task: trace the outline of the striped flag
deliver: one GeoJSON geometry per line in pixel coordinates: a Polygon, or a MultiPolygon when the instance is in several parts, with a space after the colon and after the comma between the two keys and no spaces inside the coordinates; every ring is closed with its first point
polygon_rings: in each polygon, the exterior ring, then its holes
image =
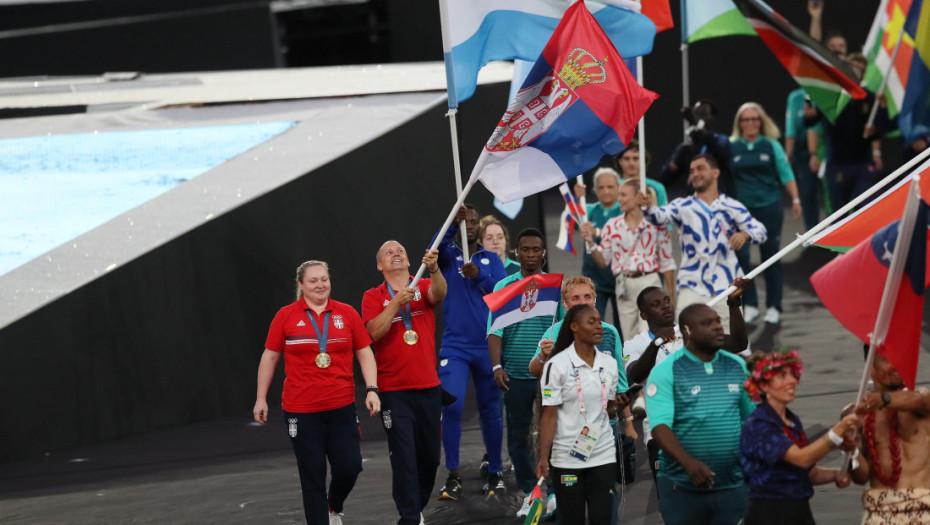
{"type": "Polygon", "coordinates": [[[787,20],[761,0],[734,0],[736,5],[765,44],[811,98],[812,102],[817,105],[830,122],[834,122],[850,96],[856,100],[866,97],[866,92],[858,85],[857,76],[849,66],[804,32],[790,24],[787,20]]]}
{"type": "Polygon", "coordinates": [[[523,320],[540,316],[556,316],[560,303],[563,274],[536,274],[522,279],[483,297],[484,302],[489,306],[490,318],[487,333],[491,333],[523,320]]]}
{"type": "Polygon", "coordinates": [[[569,187],[567,183],[563,183],[558,187],[565,203],[565,208],[561,214],[559,236],[557,242],[557,247],[574,255],[577,255],[573,242],[573,236],[576,225],[579,226],[586,220],[586,213],[584,208],[580,203],[569,187]]]}
{"type": "Polygon", "coordinates": [[[683,0],[682,27],[682,41],[689,44],[703,39],[735,35],[756,36],[756,33],[736,7],[731,0],[683,0]]]}
{"type": "Polygon", "coordinates": [[[888,76],[886,82],[885,91],[888,96],[889,108],[889,116],[894,117],[903,103],[904,95],[914,50],[914,35],[905,32],[905,23],[913,0],[889,0],[880,5],[863,48],[868,60],[868,66],[864,76],[865,86],[873,92],[877,92],[887,72],[888,76]],[[892,68],[893,53],[900,37],[900,46],[892,68]]]}

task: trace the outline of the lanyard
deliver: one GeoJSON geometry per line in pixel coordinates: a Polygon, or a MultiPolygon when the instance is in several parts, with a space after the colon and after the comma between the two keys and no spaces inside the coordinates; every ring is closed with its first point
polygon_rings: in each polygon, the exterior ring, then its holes
{"type": "MultiPolygon", "coordinates": [[[[660,349],[664,352],[665,356],[669,356],[669,352],[667,348],[665,347],[668,342],[663,340],[663,344],[659,346],[659,350],[660,349]]],[[[656,337],[651,330],[648,332],[651,340],[655,340],[656,337]]]]}
{"type": "MultiPolygon", "coordinates": [[[[587,423],[586,410],[584,400],[582,387],[578,368],[573,363],[572,365],[575,382],[578,399],[579,411],[587,423]]],[[[606,410],[607,406],[607,398],[606,387],[607,383],[603,367],[601,367],[598,372],[601,385],[601,402],[602,408],[606,410]]]]}
{"type": "Polygon", "coordinates": [[[326,350],[328,335],[328,330],[330,322],[331,311],[327,311],[324,317],[322,335],[318,325],[314,317],[309,309],[306,309],[305,311],[318,337],[319,350],[321,354],[325,354],[326,350]]]}
{"type": "MultiPolygon", "coordinates": [[[[412,330],[411,311],[410,303],[409,302],[400,308],[400,314],[406,330],[412,330]]],[[[385,284],[390,297],[393,299],[395,297],[396,293],[389,283],[385,280],[385,284]]],[[[408,282],[409,283],[412,279],[409,279],[408,282]]]]}

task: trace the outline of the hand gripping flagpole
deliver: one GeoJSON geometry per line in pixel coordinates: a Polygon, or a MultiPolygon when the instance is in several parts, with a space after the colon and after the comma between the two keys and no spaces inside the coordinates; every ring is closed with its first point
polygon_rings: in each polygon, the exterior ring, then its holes
{"type": "MultiPolygon", "coordinates": [[[[435,238],[429,249],[431,251],[438,248],[439,243],[448,230],[454,219],[459,209],[463,204],[466,197],[476,182],[488,159],[487,149],[482,147],[482,152],[478,159],[468,180],[444,223],[435,238]]],[[[421,265],[409,286],[411,288],[415,288],[418,282],[422,277],[426,269],[426,263],[421,265]]]]}
{"type": "MultiPolygon", "coordinates": [[[[799,236],[793,241],[745,276],[748,280],[757,276],[763,271],[799,246],[803,244],[838,220],[844,218],[848,212],[898,178],[919,163],[924,162],[930,155],[930,148],[928,148],[903,165],[828,217],[804,234],[799,236]]],[[[710,306],[714,306],[738,288],[731,286],[706,303],[710,306]]],[[[929,163],[920,169],[930,167],[929,163]]]]}
{"type": "MultiPolygon", "coordinates": [[[[920,175],[914,177],[911,183],[907,202],[901,219],[898,226],[898,233],[883,292],[878,313],[870,340],[870,347],[863,371],[857,395],[854,406],[858,405],[864,396],[874,359],[876,349],[884,344],[896,302],[904,269],[915,228],[917,213],[920,201],[920,175]]],[[[844,452],[839,472],[841,476],[846,475],[851,457],[850,452],[844,452]]]]}
{"type": "MultiPolygon", "coordinates": [[[[446,115],[449,119],[457,197],[462,195],[462,182],[456,117],[457,113],[457,96],[454,78],[454,62],[452,54],[449,20],[448,0],[439,0],[441,26],[446,74],[448,105],[449,110],[446,115]]],[[[461,247],[463,254],[463,263],[470,261],[469,249],[465,219],[460,223],[461,241],[461,247]]]]}

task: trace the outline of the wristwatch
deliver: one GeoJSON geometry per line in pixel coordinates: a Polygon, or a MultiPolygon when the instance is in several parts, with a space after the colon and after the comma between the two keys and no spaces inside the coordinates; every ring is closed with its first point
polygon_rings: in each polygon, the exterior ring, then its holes
{"type": "Polygon", "coordinates": [[[886,407],[890,404],[891,400],[890,394],[887,392],[883,392],[881,393],[881,397],[883,404],[883,406],[886,407]]]}

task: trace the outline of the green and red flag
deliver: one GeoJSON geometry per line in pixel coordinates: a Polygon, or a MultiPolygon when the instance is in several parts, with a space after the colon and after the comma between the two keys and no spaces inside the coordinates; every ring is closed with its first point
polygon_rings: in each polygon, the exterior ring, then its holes
{"type": "Polygon", "coordinates": [[[544,481],[546,477],[540,477],[536,485],[531,492],[531,505],[528,513],[524,521],[524,525],[538,525],[546,507],[546,502],[543,497],[541,489],[541,485],[544,481]]]}
{"type": "Polygon", "coordinates": [[[782,16],[761,0],[734,0],[735,4],[759,36],[785,68],[810,97],[813,102],[830,122],[834,122],[837,116],[849,98],[860,99],[866,97],[866,92],[858,84],[858,77],[850,67],[818,42],[791,24],[782,16]]]}
{"type": "Polygon", "coordinates": [[[888,96],[888,105],[889,116],[895,117],[902,105],[915,49],[914,35],[908,33],[905,29],[905,23],[913,0],[888,0],[880,5],[863,48],[868,60],[868,66],[864,78],[866,87],[876,93],[887,73],[885,92],[888,96]],[[893,56],[895,47],[900,39],[900,45],[897,56],[893,56]]]}
{"type": "Polygon", "coordinates": [[[682,42],[689,44],[703,39],[737,35],[756,36],[756,33],[736,7],[732,0],[682,0],[682,42]]]}

